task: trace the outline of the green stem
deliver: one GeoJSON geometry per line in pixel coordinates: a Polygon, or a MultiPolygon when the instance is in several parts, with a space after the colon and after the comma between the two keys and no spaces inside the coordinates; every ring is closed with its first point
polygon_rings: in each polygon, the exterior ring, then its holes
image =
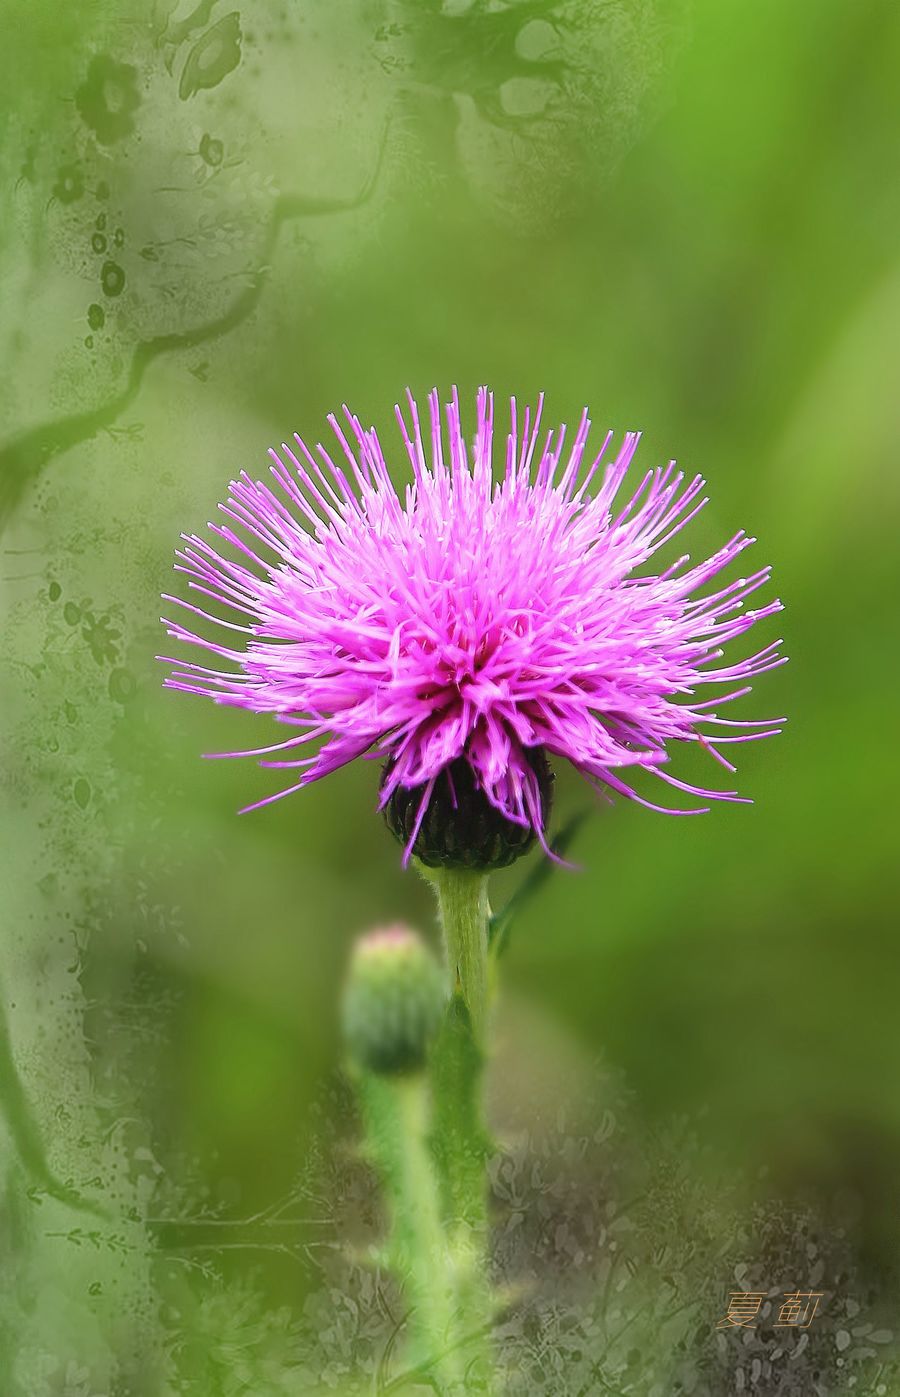
{"type": "Polygon", "coordinates": [[[440,868],[426,874],[436,889],[454,1000],[431,1068],[435,1092],[435,1145],[447,1196],[448,1229],[456,1267],[457,1335],[464,1348],[466,1382],[482,1394],[493,1392],[493,1361],[490,1331],[492,1300],[487,1272],[489,1232],[486,1164],[492,1147],[484,1125],[483,1076],[491,994],[488,934],[490,913],[486,874],[440,868]]]}
{"type": "Polygon", "coordinates": [[[484,1045],[489,1005],[488,960],[488,927],[490,912],[487,893],[487,874],[462,870],[438,869],[427,872],[436,889],[452,990],[461,994],[468,1010],[476,1043],[484,1045]]]}
{"type": "Polygon", "coordinates": [[[426,1079],[418,1074],[405,1077],[378,1077],[368,1074],[360,1085],[367,1118],[367,1136],[388,1195],[391,1212],[390,1261],[403,1285],[412,1308],[407,1327],[410,1361],[427,1366],[441,1384],[441,1391],[452,1392],[461,1381],[461,1359],[451,1348],[455,1318],[455,1267],[443,1225],[433,1163],[427,1139],[429,1124],[429,1098],[426,1079]]]}

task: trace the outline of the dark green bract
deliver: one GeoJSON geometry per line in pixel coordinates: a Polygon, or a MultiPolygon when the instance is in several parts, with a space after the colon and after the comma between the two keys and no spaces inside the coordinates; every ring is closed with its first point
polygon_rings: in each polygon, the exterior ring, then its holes
{"type": "MultiPolygon", "coordinates": [[[[509,866],[530,850],[537,836],[533,828],[510,821],[492,804],[476,781],[469,761],[459,757],[438,779],[412,847],[412,854],[428,867],[488,871],[509,866]]],[[[388,827],[404,848],[408,847],[418,816],[425,788],[418,786],[413,788],[398,787],[383,810],[388,827]]],[[[547,826],[552,805],[554,777],[542,747],[526,750],[526,759],[538,778],[541,800],[543,827],[547,826]]]]}

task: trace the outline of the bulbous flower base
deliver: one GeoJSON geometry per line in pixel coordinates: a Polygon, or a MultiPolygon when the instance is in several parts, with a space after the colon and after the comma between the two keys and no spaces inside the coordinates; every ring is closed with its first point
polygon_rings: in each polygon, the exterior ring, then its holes
{"type": "MultiPolygon", "coordinates": [[[[412,848],[412,854],[428,867],[458,869],[486,872],[509,866],[532,847],[536,837],[534,829],[509,820],[488,800],[466,758],[457,758],[438,779],[412,848]]],[[[408,847],[425,792],[425,786],[409,788],[400,786],[392,794],[383,811],[389,829],[404,847],[408,847]]],[[[551,813],[554,776],[543,748],[529,748],[524,755],[537,779],[540,792],[542,827],[546,828],[551,813]]]]}

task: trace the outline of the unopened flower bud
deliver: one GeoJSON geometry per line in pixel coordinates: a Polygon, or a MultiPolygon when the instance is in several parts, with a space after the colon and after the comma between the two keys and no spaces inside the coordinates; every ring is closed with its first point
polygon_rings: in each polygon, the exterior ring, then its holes
{"type": "MultiPolygon", "coordinates": [[[[491,803],[476,779],[470,763],[464,758],[458,758],[438,777],[411,851],[425,866],[488,872],[510,865],[531,848],[536,837],[534,827],[511,821],[491,803]]],[[[405,847],[409,845],[425,792],[422,786],[410,788],[398,786],[384,808],[385,820],[390,830],[405,847]]],[[[546,828],[551,810],[554,777],[543,748],[525,749],[523,759],[536,779],[540,800],[541,828],[546,828]]]]}
{"type": "Polygon", "coordinates": [[[416,933],[400,924],[371,932],[357,942],[351,960],[343,1003],[344,1033],[351,1058],[358,1067],[377,1074],[397,1075],[417,1072],[424,1067],[429,1047],[439,1027],[446,996],[444,977],[436,958],[416,933]]]}

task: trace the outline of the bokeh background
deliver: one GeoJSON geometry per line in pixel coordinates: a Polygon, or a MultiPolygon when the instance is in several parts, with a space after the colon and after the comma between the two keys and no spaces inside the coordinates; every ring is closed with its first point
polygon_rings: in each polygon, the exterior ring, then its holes
{"type": "MultiPolygon", "coordinates": [[[[301,795],[240,819],[236,809],[272,787],[251,762],[202,762],[200,753],[270,741],[267,723],[161,690],[159,611],[179,533],[203,528],[236,470],[261,471],[267,447],[296,429],[317,441],[327,413],[346,400],[396,447],[391,408],[406,386],[547,396],[551,418],[571,421],[587,402],[598,430],[643,428],[642,461],[703,470],[714,500],[691,530],[695,557],[745,526],[774,568],[790,665],[761,680],[749,716],[788,714],[784,736],[740,749],[740,782],[756,803],[688,821],[593,803],[576,779],[560,773],[559,819],[590,806],[572,852],[582,871],[554,874],[520,913],[510,946],[492,1091],[497,1276],[512,1289],[500,1332],[511,1393],[896,1394],[900,1146],[895,760],[900,305],[899,10],[879,0],[342,0],[15,5],[5,0],[0,58],[0,573],[3,589],[0,1000],[0,1392],[11,1397],[398,1392],[393,1340],[403,1316],[385,1278],[363,1262],[380,1222],[341,1071],[336,1002],[353,934],[397,915],[433,932],[430,899],[373,813],[378,770],[362,762],[301,795]],[[774,1329],[782,1291],[822,1291],[819,1313],[805,1332],[774,1329]],[[765,1292],[758,1329],[717,1328],[733,1290],[765,1292]]],[[[497,880],[496,904],[516,886],[521,868],[497,880]]]]}

